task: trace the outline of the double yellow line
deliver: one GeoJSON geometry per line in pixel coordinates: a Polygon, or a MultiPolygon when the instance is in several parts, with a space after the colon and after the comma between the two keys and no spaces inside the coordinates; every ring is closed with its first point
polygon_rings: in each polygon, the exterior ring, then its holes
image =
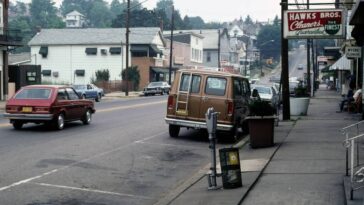
{"type": "MultiPolygon", "coordinates": [[[[98,110],[97,109],[96,113],[111,112],[113,111],[120,110],[131,109],[140,107],[152,105],[161,104],[166,102],[166,100],[162,100],[164,101],[159,101],[146,103],[131,105],[125,106],[121,106],[109,108],[98,110]]],[[[11,125],[8,123],[2,123],[1,125],[0,123],[0,127],[6,127],[11,125]]]]}

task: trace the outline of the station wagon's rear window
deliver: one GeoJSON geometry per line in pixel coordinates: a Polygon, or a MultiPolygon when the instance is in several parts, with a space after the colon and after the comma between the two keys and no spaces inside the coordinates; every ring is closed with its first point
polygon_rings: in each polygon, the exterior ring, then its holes
{"type": "Polygon", "coordinates": [[[207,79],[205,91],[206,94],[211,95],[223,96],[225,95],[227,80],[224,78],[212,77],[208,77],[207,79]]]}
{"type": "Polygon", "coordinates": [[[24,89],[19,92],[14,98],[17,99],[50,99],[51,89],[47,88],[27,88],[29,89],[24,89]]]}

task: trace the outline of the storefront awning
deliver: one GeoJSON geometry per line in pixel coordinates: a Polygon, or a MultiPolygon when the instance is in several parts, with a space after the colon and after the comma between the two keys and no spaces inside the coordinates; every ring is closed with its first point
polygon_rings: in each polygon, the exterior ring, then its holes
{"type": "Polygon", "coordinates": [[[151,68],[154,72],[159,73],[169,73],[169,69],[167,68],[154,67],[151,68]]]}
{"type": "Polygon", "coordinates": [[[346,70],[350,71],[351,69],[351,60],[350,60],[345,56],[347,55],[344,55],[332,65],[330,66],[329,70],[346,70]]]}

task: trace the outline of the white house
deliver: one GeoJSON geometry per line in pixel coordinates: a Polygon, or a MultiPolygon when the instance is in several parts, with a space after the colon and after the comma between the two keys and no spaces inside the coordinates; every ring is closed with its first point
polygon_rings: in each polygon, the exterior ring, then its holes
{"type": "MultiPolygon", "coordinates": [[[[103,29],[91,28],[86,29],[44,29],[34,36],[29,43],[31,50],[31,64],[41,65],[42,71],[42,81],[55,84],[71,84],[90,83],[95,76],[95,72],[98,70],[108,69],[110,74],[110,80],[121,80],[121,71],[126,68],[125,57],[126,57],[125,42],[125,28],[107,28],[103,29]]],[[[165,48],[160,39],[160,28],[131,28],[130,37],[130,44],[142,44],[153,45],[160,49],[165,48]]],[[[132,63],[130,59],[129,66],[132,63]]]]}
{"type": "Polygon", "coordinates": [[[84,27],[85,21],[85,16],[82,14],[75,10],[67,14],[66,15],[65,19],[66,27],[69,28],[79,28],[84,27]]]}

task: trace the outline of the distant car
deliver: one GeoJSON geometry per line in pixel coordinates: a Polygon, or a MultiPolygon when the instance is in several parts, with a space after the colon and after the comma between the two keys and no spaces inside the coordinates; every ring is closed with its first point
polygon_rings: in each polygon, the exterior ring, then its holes
{"type": "Polygon", "coordinates": [[[289,92],[291,96],[294,95],[295,91],[295,87],[296,88],[299,86],[300,82],[298,81],[289,81],[289,92]]]}
{"type": "Polygon", "coordinates": [[[280,81],[280,76],[271,76],[269,79],[270,82],[279,83],[280,81]]]}
{"type": "Polygon", "coordinates": [[[274,87],[273,86],[267,85],[258,85],[254,84],[256,85],[251,85],[251,90],[256,89],[258,92],[259,96],[261,100],[270,102],[273,107],[277,107],[277,106],[279,103],[279,96],[274,87]]]}
{"type": "Polygon", "coordinates": [[[93,84],[89,84],[92,88],[98,91],[98,94],[100,99],[104,96],[105,96],[104,90],[101,88],[93,84]]]}
{"type": "Polygon", "coordinates": [[[299,64],[297,68],[299,70],[303,70],[303,68],[304,68],[302,64],[299,64]]]}
{"type": "Polygon", "coordinates": [[[74,85],[72,86],[76,91],[81,98],[86,99],[93,99],[97,102],[99,102],[101,99],[101,95],[99,94],[99,90],[98,90],[94,87],[89,84],[81,84],[77,85],[74,85]]]}
{"type": "Polygon", "coordinates": [[[165,94],[169,94],[170,89],[170,85],[166,82],[159,81],[157,82],[152,82],[147,85],[143,90],[143,93],[145,96],[158,94],[162,95],[165,94]]]}
{"type": "Polygon", "coordinates": [[[41,85],[32,85],[30,86],[26,86],[22,88],[11,98],[10,98],[6,104],[6,113],[3,114],[5,118],[9,119],[15,129],[21,129],[25,123],[47,123],[54,126],[54,128],[60,130],[64,128],[65,122],[81,120],[86,125],[91,123],[93,112],[95,114],[94,101],[81,99],[74,89],[69,86],[41,85]]]}

